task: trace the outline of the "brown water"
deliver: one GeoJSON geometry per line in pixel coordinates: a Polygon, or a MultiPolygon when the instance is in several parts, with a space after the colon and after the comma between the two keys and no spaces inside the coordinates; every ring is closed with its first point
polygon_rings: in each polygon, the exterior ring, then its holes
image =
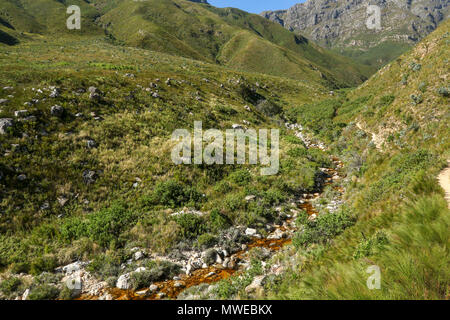
{"type": "MultiPolygon", "coordinates": [[[[243,272],[242,268],[237,270],[223,268],[222,265],[216,265],[203,269],[194,270],[190,275],[181,275],[179,280],[169,280],[153,283],[158,286],[158,293],[149,293],[149,290],[140,290],[134,291],[115,288],[109,288],[104,292],[110,294],[114,300],[155,300],[160,299],[159,293],[163,293],[165,298],[176,299],[181,292],[188,288],[202,284],[211,284],[227,278],[236,273],[243,272]],[[183,286],[177,286],[180,282],[183,286]]],[[[254,238],[251,242],[247,244],[246,249],[233,254],[232,256],[237,258],[237,261],[248,260],[248,253],[253,248],[265,248],[269,250],[273,253],[280,250],[284,246],[292,241],[290,238],[275,239],[269,239],[265,238],[261,239],[254,238]]],[[[298,208],[307,212],[309,216],[318,213],[313,206],[311,201],[321,195],[316,193],[315,195],[309,195],[303,198],[304,203],[298,204],[298,208]]],[[[291,225],[292,219],[288,219],[283,226],[276,226],[276,229],[283,231],[294,231],[292,227],[287,227],[291,225]]],[[[327,168],[326,173],[331,177],[338,173],[334,168],[327,168]]],[[[98,296],[81,296],[80,300],[93,300],[98,299],[98,296]]],[[[324,186],[331,184],[334,181],[329,177],[319,191],[322,192],[324,186]]],[[[342,166],[342,163],[336,158],[332,158],[335,165],[342,166]]],[[[337,187],[336,190],[343,192],[343,188],[337,187]]]]}

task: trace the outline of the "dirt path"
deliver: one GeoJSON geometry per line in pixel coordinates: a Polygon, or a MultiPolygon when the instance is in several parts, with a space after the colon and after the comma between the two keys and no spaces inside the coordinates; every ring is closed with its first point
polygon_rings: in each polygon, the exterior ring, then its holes
{"type": "Polygon", "coordinates": [[[440,185],[445,191],[445,199],[446,199],[448,203],[448,207],[450,210],[450,160],[448,160],[448,166],[439,174],[438,179],[440,185]]]}

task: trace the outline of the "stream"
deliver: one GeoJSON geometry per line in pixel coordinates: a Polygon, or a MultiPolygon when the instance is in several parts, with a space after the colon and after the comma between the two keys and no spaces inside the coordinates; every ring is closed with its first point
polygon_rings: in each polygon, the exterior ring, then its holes
{"type": "MultiPolygon", "coordinates": [[[[153,287],[157,286],[157,290],[152,291],[148,288],[144,290],[124,290],[116,288],[107,288],[105,290],[109,297],[115,300],[157,300],[167,298],[172,299],[176,299],[182,292],[188,288],[202,284],[212,284],[236,274],[243,272],[249,264],[250,258],[250,250],[254,248],[264,248],[270,252],[270,256],[272,256],[286,245],[291,243],[293,234],[296,230],[295,221],[297,214],[287,215],[285,219],[281,225],[274,225],[274,229],[266,238],[252,237],[250,242],[243,246],[241,250],[228,255],[229,261],[236,261],[235,268],[230,268],[218,263],[211,266],[200,268],[193,271],[188,274],[179,275],[175,280],[169,280],[153,283],[153,287]]],[[[321,196],[325,187],[343,178],[339,175],[338,170],[343,167],[342,161],[335,157],[331,157],[333,168],[320,168],[326,177],[318,187],[315,193],[304,194],[294,201],[295,207],[293,211],[304,210],[309,215],[309,219],[315,219],[318,213],[312,202],[321,196]]],[[[326,149],[323,144],[313,142],[304,132],[302,127],[297,124],[286,124],[287,128],[295,131],[295,135],[304,142],[307,148],[318,148],[322,150],[326,149]]],[[[344,190],[340,187],[334,187],[338,194],[334,202],[335,208],[328,207],[329,211],[335,211],[340,203],[344,190]]],[[[79,299],[88,300],[98,299],[98,296],[83,296],[79,299]]]]}

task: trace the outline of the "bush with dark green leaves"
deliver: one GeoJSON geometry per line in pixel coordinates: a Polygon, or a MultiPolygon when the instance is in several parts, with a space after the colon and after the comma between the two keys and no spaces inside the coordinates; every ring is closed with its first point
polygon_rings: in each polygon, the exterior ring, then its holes
{"type": "Polygon", "coordinates": [[[170,207],[178,207],[190,203],[194,204],[202,201],[202,195],[195,187],[187,186],[175,180],[170,180],[158,183],[155,188],[152,195],[146,200],[147,203],[152,204],[159,204],[170,207]]]}
{"type": "Polygon", "coordinates": [[[84,237],[90,238],[101,246],[106,247],[116,244],[120,241],[120,237],[122,233],[133,226],[138,216],[133,212],[127,209],[127,207],[119,203],[115,203],[110,207],[91,214],[85,219],[78,217],[66,220],[60,229],[61,237],[67,241],[75,240],[84,237]]]}
{"type": "Polygon", "coordinates": [[[213,231],[216,231],[228,228],[232,225],[232,221],[225,215],[221,213],[218,209],[213,209],[210,214],[211,228],[212,226],[213,231]]]}
{"type": "Polygon", "coordinates": [[[33,287],[30,291],[30,293],[28,297],[29,300],[52,300],[57,299],[60,293],[60,290],[56,287],[53,285],[43,284],[33,287]]]}
{"type": "Polygon", "coordinates": [[[215,245],[218,241],[217,237],[209,233],[208,233],[200,235],[197,239],[197,246],[202,249],[209,248],[215,245]]]}
{"type": "Polygon", "coordinates": [[[307,221],[303,230],[296,233],[293,240],[293,244],[298,248],[307,246],[314,243],[320,244],[328,241],[341,233],[347,228],[351,226],[355,223],[355,220],[350,213],[344,210],[334,213],[320,214],[314,221],[307,221]]]}
{"type": "Polygon", "coordinates": [[[38,275],[42,273],[43,272],[53,272],[54,270],[57,266],[57,261],[55,257],[51,256],[39,256],[32,260],[30,267],[30,273],[33,275],[38,275]]]}
{"type": "Polygon", "coordinates": [[[141,272],[134,272],[131,276],[131,280],[132,286],[135,290],[141,288],[148,287],[151,283],[165,280],[170,279],[179,274],[181,266],[167,261],[162,261],[160,262],[151,262],[149,266],[150,270],[146,270],[141,272]]]}
{"type": "Polygon", "coordinates": [[[207,231],[207,227],[204,218],[199,216],[195,214],[185,213],[187,214],[181,214],[175,217],[175,221],[179,224],[183,238],[189,239],[193,239],[207,231]]]}
{"type": "Polygon", "coordinates": [[[360,242],[355,250],[354,255],[353,254],[354,259],[358,259],[363,257],[367,257],[372,255],[377,251],[375,250],[380,250],[383,246],[389,243],[386,233],[382,231],[378,231],[371,237],[367,239],[364,239],[360,242]]]}
{"type": "Polygon", "coordinates": [[[242,170],[237,170],[233,172],[230,176],[231,181],[241,186],[247,185],[252,179],[251,175],[249,171],[244,169],[240,169],[242,170]]]}
{"type": "Polygon", "coordinates": [[[21,288],[23,287],[23,283],[21,279],[17,277],[10,277],[1,281],[0,282],[0,290],[2,294],[9,298],[13,298],[18,295],[21,294],[21,288]]]}

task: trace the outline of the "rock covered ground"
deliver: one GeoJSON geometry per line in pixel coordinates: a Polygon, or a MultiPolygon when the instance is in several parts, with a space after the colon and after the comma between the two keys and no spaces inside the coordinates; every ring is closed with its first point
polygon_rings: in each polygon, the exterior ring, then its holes
{"type": "MultiPolygon", "coordinates": [[[[281,211],[281,207],[275,208],[283,219],[283,224],[269,224],[265,226],[269,234],[265,238],[258,234],[256,229],[236,226],[229,229],[222,237],[222,243],[233,243],[231,247],[218,245],[205,251],[195,250],[179,251],[166,256],[153,254],[142,248],[131,249],[134,253],[133,258],[128,261],[129,265],[139,265],[139,261],[148,258],[158,261],[166,261],[180,266],[180,273],[171,279],[150,284],[147,288],[142,288],[136,291],[132,291],[132,277],[137,274],[146,271],[145,267],[138,267],[132,271],[121,274],[113,288],[106,281],[98,281],[85,267],[90,263],[78,261],[55,270],[61,279],[57,286],[66,286],[73,290],[74,297],[82,299],[97,299],[101,300],[122,299],[156,299],[171,298],[194,299],[211,292],[216,282],[249,269],[252,249],[258,248],[264,272],[254,277],[250,285],[246,287],[245,291],[250,294],[261,289],[267,276],[282,274],[283,266],[266,262],[287,244],[291,243],[292,236],[298,228],[295,221],[298,216],[303,210],[308,213],[308,219],[312,220],[316,219],[318,211],[325,208],[331,213],[335,212],[343,202],[341,198],[343,190],[339,189],[334,198],[324,207],[320,202],[321,192],[304,194],[290,204],[291,209],[289,215],[281,211]],[[196,290],[197,294],[192,294],[192,289],[186,293],[182,291],[191,287],[196,290]]],[[[299,124],[286,124],[287,129],[294,130],[296,136],[302,140],[308,148],[326,149],[326,145],[311,138],[299,124]]],[[[333,168],[320,168],[325,175],[319,190],[326,185],[341,180],[339,169],[342,169],[342,164],[338,159],[333,158],[333,168]]],[[[189,214],[198,215],[204,214],[199,211],[186,209],[172,214],[177,215],[189,214]]],[[[254,195],[248,195],[245,201],[258,201],[254,195]]],[[[29,289],[21,296],[16,299],[27,299],[29,289]]],[[[122,268],[127,268],[125,263],[122,268]]]]}
{"type": "MultiPolygon", "coordinates": [[[[321,193],[325,185],[334,183],[342,179],[339,171],[342,167],[342,163],[337,159],[332,158],[333,168],[321,168],[323,178],[316,193],[304,194],[290,204],[290,213],[282,212],[281,206],[275,208],[281,217],[282,224],[267,224],[265,228],[269,234],[265,237],[258,233],[256,229],[237,226],[229,229],[221,235],[219,244],[212,248],[202,251],[198,249],[184,250],[178,250],[168,255],[159,255],[138,247],[132,249],[133,257],[120,267],[124,270],[114,284],[99,280],[86,268],[91,262],[77,261],[68,265],[56,268],[49,284],[56,287],[60,290],[68,288],[73,298],[106,300],[119,299],[161,299],[166,298],[195,299],[206,295],[214,289],[214,283],[234,275],[239,277],[243,272],[251,268],[251,258],[254,253],[254,249],[258,250],[258,258],[262,260],[263,273],[254,277],[245,290],[249,295],[261,289],[267,276],[281,274],[284,269],[281,265],[268,263],[269,259],[286,245],[291,243],[294,232],[298,230],[296,220],[301,212],[306,212],[310,220],[316,219],[318,211],[325,208],[331,213],[335,212],[342,203],[342,189],[335,187],[338,191],[325,207],[320,204],[321,193]],[[133,278],[148,271],[142,263],[150,259],[156,261],[165,262],[178,266],[178,273],[169,279],[152,283],[143,288],[134,291],[132,283],[133,278]],[[130,267],[136,268],[130,271],[130,267]]],[[[286,124],[287,128],[303,141],[308,148],[326,149],[325,145],[312,139],[299,124],[286,124]]],[[[186,209],[171,215],[203,215],[201,211],[186,209]]],[[[33,277],[25,274],[19,274],[25,284],[33,282],[33,277]]],[[[31,290],[27,289],[17,300],[26,300],[31,290]]],[[[249,201],[258,201],[256,196],[250,195],[244,200],[249,201]]]]}

